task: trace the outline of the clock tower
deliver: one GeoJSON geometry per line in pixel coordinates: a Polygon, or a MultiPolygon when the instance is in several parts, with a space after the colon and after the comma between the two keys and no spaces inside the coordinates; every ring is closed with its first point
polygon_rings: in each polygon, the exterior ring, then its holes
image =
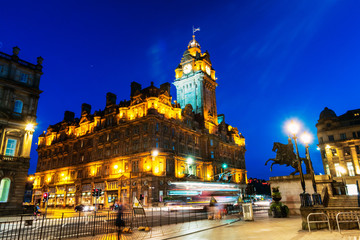
{"type": "Polygon", "coordinates": [[[201,53],[200,44],[195,39],[195,35],[193,35],[193,39],[189,42],[188,48],[184,53],[180,63],[175,70],[175,80],[174,84],[177,91],[177,99],[182,109],[188,104],[191,104],[195,113],[200,114],[204,117],[205,128],[209,129],[209,133],[215,133],[218,125],[217,116],[217,110],[215,90],[217,86],[215,75],[215,71],[212,67],[210,56],[208,52],[201,53]]]}

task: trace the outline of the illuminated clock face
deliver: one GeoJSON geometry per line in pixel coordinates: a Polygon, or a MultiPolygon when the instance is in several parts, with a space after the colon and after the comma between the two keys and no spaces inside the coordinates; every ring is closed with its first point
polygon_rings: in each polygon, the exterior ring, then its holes
{"type": "Polygon", "coordinates": [[[187,64],[183,66],[183,70],[184,74],[187,74],[191,72],[192,68],[191,64],[187,64]]]}
{"type": "Polygon", "coordinates": [[[206,72],[210,77],[211,71],[211,70],[209,66],[207,64],[205,67],[206,72]]]}

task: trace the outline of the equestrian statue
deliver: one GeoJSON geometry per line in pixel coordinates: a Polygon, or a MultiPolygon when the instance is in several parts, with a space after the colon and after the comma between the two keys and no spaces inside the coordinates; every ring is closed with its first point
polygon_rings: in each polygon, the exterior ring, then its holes
{"type": "MultiPolygon", "coordinates": [[[[289,175],[294,175],[299,172],[299,162],[297,159],[296,155],[293,150],[293,145],[290,137],[288,140],[288,144],[283,144],[278,142],[274,142],[273,148],[272,151],[276,152],[276,156],[275,159],[268,159],[265,164],[266,166],[269,161],[274,161],[271,165],[270,169],[272,172],[272,166],[275,164],[284,165],[293,167],[296,170],[289,175]]],[[[308,168],[308,160],[305,158],[299,158],[302,159],[300,160],[305,162],[306,168],[307,170],[308,168]]]]}

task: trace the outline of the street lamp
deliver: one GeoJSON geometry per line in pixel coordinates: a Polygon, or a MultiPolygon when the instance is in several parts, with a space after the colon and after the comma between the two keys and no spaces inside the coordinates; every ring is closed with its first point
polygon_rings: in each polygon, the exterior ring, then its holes
{"type": "Polygon", "coordinates": [[[303,173],[301,163],[302,165],[301,157],[300,159],[299,152],[297,142],[297,136],[296,136],[300,129],[300,123],[294,120],[291,120],[286,126],[288,130],[291,134],[291,136],[295,143],[296,155],[296,156],[298,163],[298,168],[300,175],[301,184],[303,191],[304,192],[300,194],[301,204],[301,206],[310,206],[311,204],[310,195],[306,193],[305,181],[303,173]]]}
{"type": "Polygon", "coordinates": [[[308,163],[310,172],[312,179],[312,183],[314,191],[314,193],[312,196],[314,205],[318,204],[322,204],[321,197],[321,195],[317,193],[317,188],[315,179],[315,175],[312,163],[310,156],[309,149],[309,145],[312,141],[313,138],[311,134],[307,132],[304,132],[300,137],[301,141],[304,143],[306,151],[306,156],[308,160],[308,163]]]}
{"type": "Polygon", "coordinates": [[[192,165],[194,161],[191,157],[188,157],[186,161],[188,166],[188,173],[190,174],[191,163],[192,165]]]}
{"type": "Polygon", "coordinates": [[[222,167],[224,170],[227,168],[227,164],[225,163],[224,164],[223,162],[222,167]]]}
{"type": "Polygon", "coordinates": [[[159,151],[155,149],[155,151],[154,149],[151,153],[152,157],[157,157],[159,153],[159,151]]]}

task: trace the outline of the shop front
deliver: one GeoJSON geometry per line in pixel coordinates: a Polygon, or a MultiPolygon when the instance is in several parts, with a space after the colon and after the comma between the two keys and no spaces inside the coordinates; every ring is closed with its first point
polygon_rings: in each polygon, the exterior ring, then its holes
{"type": "MultiPolygon", "coordinates": [[[[96,189],[101,189],[101,195],[97,198],[96,202],[98,206],[99,209],[103,209],[104,208],[105,200],[104,192],[105,188],[105,183],[96,183],[94,184],[96,189]]],[[[94,205],[95,203],[95,198],[94,196],[93,203],[94,205]]]]}
{"type": "Polygon", "coordinates": [[[65,194],[56,194],[56,207],[64,207],[65,205],[65,194]]]}
{"type": "Polygon", "coordinates": [[[86,184],[82,186],[81,200],[81,204],[88,205],[92,205],[92,200],[91,191],[92,187],[91,184],[86,184]]]}
{"type": "Polygon", "coordinates": [[[35,205],[39,204],[40,206],[42,195],[42,191],[40,190],[35,190],[34,193],[33,201],[34,205],[35,205]]]}
{"type": "Polygon", "coordinates": [[[70,207],[74,207],[75,205],[75,194],[76,190],[75,186],[68,186],[67,190],[66,199],[66,206],[70,207]]]}
{"type": "Polygon", "coordinates": [[[60,186],[56,188],[56,207],[65,207],[65,194],[66,196],[65,186],[60,186]]]}
{"type": "Polygon", "coordinates": [[[110,207],[118,200],[118,182],[116,181],[112,181],[114,182],[107,182],[106,194],[106,198],[105,207],[109,208],[110,207]]]}
{"type": "Polygon", "coordinates": [[[55,188],[51,188],[50,187],[49,192],[48,207],[55,207],[56,199],[55,193],[55,191],[56,193],[55,188]]]}

